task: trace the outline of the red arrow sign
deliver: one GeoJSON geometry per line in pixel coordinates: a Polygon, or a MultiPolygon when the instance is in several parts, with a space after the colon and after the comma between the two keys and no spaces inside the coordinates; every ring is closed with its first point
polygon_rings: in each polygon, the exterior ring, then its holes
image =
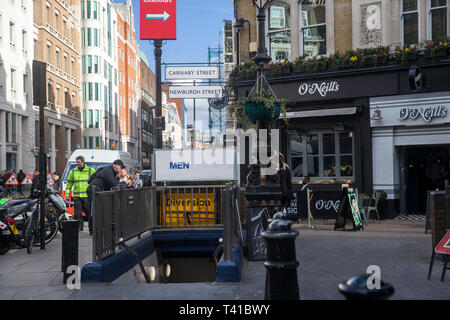
{"type": "Polygon", "coordinates": [[[176,0],[140,0],[140,39],[143,40],[159,39],[176,40],[176,0]]]}
{"type": "Polygon", "coordinates": [[[450,229],[440,241],[435,248],[435,252],[437,253],[450,255],[450,229]]]}

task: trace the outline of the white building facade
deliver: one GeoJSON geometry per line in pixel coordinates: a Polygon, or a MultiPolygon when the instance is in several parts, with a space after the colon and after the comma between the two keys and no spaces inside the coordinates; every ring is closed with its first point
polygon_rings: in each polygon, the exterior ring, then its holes
{"type": "Polygon", "coordinates": [[[2,2],[0,9],[0,170],[13,169],[17,172],[21,169],[25,172],[32,172],[35,167],[35,157],[34,152],[35,140],[35,125],[33,105],[32,68],[34,53],[34,38],[38,38],[33,23],[33,0],[9,0],[2,2]]]}
{"type": "Polygon", "coordinates": [[[83,148],[90,149],[98,148],[103,149],[111,149],[118,145],[119,141],[118,114],[118,80],[117,39],[117,15],[111,0],[100,0],[96,1],[81,0],[82,62],[82,107],[82,144],[83,148]]]}

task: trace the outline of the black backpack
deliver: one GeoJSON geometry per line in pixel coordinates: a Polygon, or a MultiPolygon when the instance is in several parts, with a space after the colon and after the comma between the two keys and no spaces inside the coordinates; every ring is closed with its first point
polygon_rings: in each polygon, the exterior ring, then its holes
{"type": "Polygon", "coordinates": [[[88,180],[88,184],[91,184],[95,177],[97,176],[100,171],[101,171],[106,167],[102,167],[100,168],[91,175],[88,180]]]}

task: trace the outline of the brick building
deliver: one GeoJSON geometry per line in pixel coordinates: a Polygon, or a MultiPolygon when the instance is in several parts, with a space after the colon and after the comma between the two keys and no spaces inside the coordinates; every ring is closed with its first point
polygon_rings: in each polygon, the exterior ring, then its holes
{"type": "MultiPolygon", "coordinates": [[[[450,81],[448,74],[450,67],[447,48],[450,42],[449,6],[446,0],[302,0],[280,0],[271,2],[266,11],[265,43],[273,64],[266,67],[269,84],[277,96],[288,101],[288,124],[277,121],[275,125],[280,129],[280,146],[291,169],[294,183],[309,175],[314,185],[339,186],[349,179],[361,193],[371,194],[380,189],[387,194],[388,213],[391,217],[399,213],[425,213],[427,191],[444,188],[444,180],[449,178],[450,152],[450,81]],[[291,62],[284,69],[279,68],[287,60],[291,62]]],[[[239,54],[235,49],[235,62],[238,56],[241,63],[249,62],[257,51],[257,29],[256,10],[250,1],[234,0],[235,15],[233,25],[241,18],[247,21],[239,32],[234,31],[235,43],[239,43],[239,54]]],[[[247,96],[255,83],[254,77],[235,68],[233,87],[237,97],[247,96]]]]}
{"type": "MultiPolygon", "coordinates": [[[[62,173],[66,163],[73,150],[80,147],[81,141],[81,131],[80,127],[81,119],[80,107],[81,103],[81,76],[80,63],[81,59],[80,6],[80,0],[34,0],[34,23],[39,32],[34,46],[35,60],[43,61],[47,63],[46,81],[47,85],[47,105],[45,109],[45,147],[48,157],[48,170],[52,172],[57,171],[62,173]]],[[[36,146],[39,146],[39,112],[36,108],[36,146]]]]}
{"type": "Polygon", "coordinates": [[[129,152],[134,159],[138,159],[138,147],[139,135],[138,131],[139,127],[140,103],[139,104],[141,83],[140,72],[140,62],[139,47],[136,39],[133,9],[131,0],[127,0],[127,3],[117,3],[113,5],[117,13],[117,32],[118,58],[119,96],[119,114],[120,144],[119,149],[129,152]]]}

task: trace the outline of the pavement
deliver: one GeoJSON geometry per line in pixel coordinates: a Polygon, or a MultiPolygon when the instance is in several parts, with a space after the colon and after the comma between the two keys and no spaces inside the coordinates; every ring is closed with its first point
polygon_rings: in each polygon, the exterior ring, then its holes
{"type": "MultiPolygon", "coordinates": [[[[296,240],[296,257],[300,264],[297,270],[301,300],[344,300],[343,296],[337,290],[338,284],[356,275],[364,274],[368,266],[375,265],[380,267],[382,280],[393,285],[396,291],[390,300],[450,300],[450,271],[444,282],[440,281],[443,263],[436,259],[431,280],[427,282],[427,277],[431,253],[431,235],[424,233],[425,221],[393,220],[385,220],[381,222],[370,222],[363,231],[333,231],[333,221],[329,220],[327,225],[319,220],[314,222],[315,229],[307,229],[305,224],[296,224],[292,227],[300,232],[296,240]]],[[[0,300],[20,300],[24,299],[41,300],[264,300],[264,295],[266,271],[262,261],[244,261],[242,279],[240,283],[145,283],[139,275],[139,268],[135,267],[133,271],[109,284],[82,284],[80,289],[69,290],[63,283],[61,268],[61,233],[46,246],[45,251],[35,247],[31,255],[27,254],[26,249],[12,249],[6,254],[0,257],[0,300]]],[[[82,266],[91,260],[91,249],[92,241],[86,229],[79,234],[79,261],[82,266]]]]}

